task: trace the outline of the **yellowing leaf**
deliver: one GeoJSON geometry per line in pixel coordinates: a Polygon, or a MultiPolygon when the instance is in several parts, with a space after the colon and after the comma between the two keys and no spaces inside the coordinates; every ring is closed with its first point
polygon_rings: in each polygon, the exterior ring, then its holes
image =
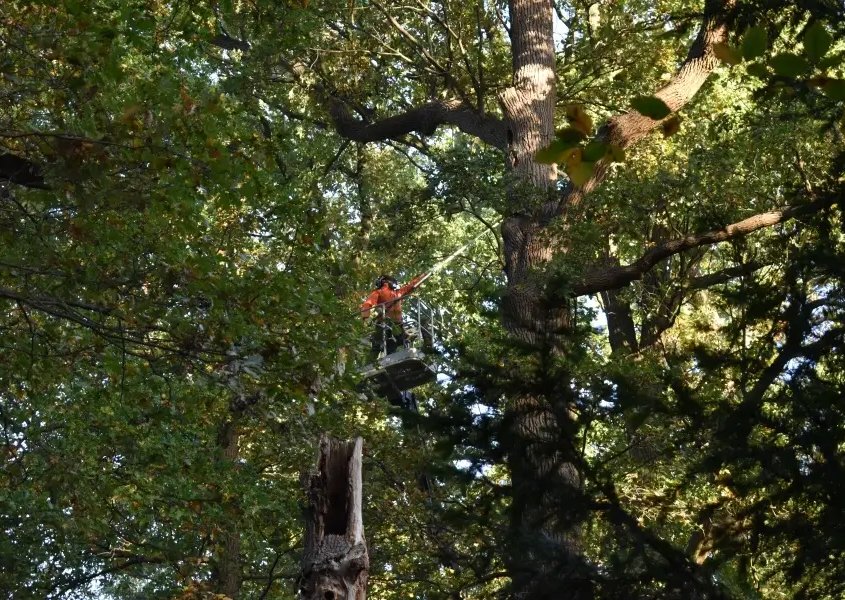
{"type": "Polygon", "coordinates": [[[583,153],[581,148],[574,148],[569,151],[564,158],[563,162],[567,171],[581,163],[583,159],[583,153]]]}
{"type": "Polygon", "coordinates": [[[681,119],[679,115],[674,115],[662,122],[662,131],[665,138],[667,138],[673,135],[679,131],[680,127],[681,119]]]}
{"type": "Polygon", "coordinates": [[[595,163],[589,162],[578,162],[577,164],[567,167],[566,171],[573,184],[579,187],[583,186],[589,181],[593,174],[595,163]]]}
{"type": "Polygon", "coordinates": [[[735,49],[726,43],[719,43],[713,44],[713,52],[716,57],[723,62],[731,66],[741,63],[741,58],[735,49]]]}
{"type": "Polygon", "coordinates": [[[566,106],[565,112],[567,120],[569,121],[573,128],[581,132],[586,136],[590,135],[592,131],[593,125],[592,121],[581,105],[571,104],[566,106]]]}
{"type": "Polygon", "coordinates": [[[622,147],[617,145],[611,144],[608,148],[608,153],[611,158],[613,162],[624,162],[626,157],[625,155],[625,151],[622,147]]]}
{"type": "Polygon", "coordinates": [[[194,110],[195,104],[194,100],[190,96],[187,91],[186,85],[182,84],[180,90],[180,96],[182,100],[182,106],[185,112],[189,114],[194,110]]]}
{"type": "Polygon", "coordinates": [[[536,153],[534,158],[535,162],[542,164],[557,164],[562,163],[571,152],[574,149],[571,143],[560,140],[554,140],[546,147],[540,150],[536,153]]]}
{"type": "Polygon", "coordinates": [[[120,118],[120,122],[124,124],[129,125],[133,122],[135,117],[143,108],[141,104],[135,104],[127,107],[123,112],[120,118]]]}

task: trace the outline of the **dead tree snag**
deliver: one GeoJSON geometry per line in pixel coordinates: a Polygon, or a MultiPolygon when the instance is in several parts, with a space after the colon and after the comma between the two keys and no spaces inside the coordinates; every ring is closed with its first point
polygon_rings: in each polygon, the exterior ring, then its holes
{"type": "Polygon", "coordinates": [[[362,437],[348,442],[322,436],[316,472],[303,473],[302,478],[309,504],[306,515],[305,549],[301,564],[301,597],[305,600],[366,600],[369,561],[363,528],[362,511],[362,437]]]}

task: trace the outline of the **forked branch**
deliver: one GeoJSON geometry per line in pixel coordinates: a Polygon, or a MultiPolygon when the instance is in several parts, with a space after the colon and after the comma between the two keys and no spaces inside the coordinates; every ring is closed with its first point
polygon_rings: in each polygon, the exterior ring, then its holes
{"type": "Polygon", "coordinates": [[[697,247],[714,244],[742,237],[756,231],[796,218],[815,213],[839,202],[840,196],[836,194],[824,200],[802,205],[789,206],[755,215],[722,228],[692,235],[666,242],[650,250],[632,264],[612,267],[587,273],[572,289],[573,294],[577,296],[592,294],[604,291],[618,289],[638,280],[658,263],[672,256],[697,247]]]}

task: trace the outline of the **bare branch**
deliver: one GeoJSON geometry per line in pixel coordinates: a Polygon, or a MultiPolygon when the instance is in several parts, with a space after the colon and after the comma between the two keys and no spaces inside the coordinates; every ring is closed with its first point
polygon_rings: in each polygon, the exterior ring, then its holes
{"type": "Polygon", "coordinates": [[[769,265],[771,263],[762,263],[755,261],[729,268],[710,274],[697,277],[691,278],[686,289],[690,291],[695,291],[709,288],[715,285],[725,283],[733,279],[744,275],[748,275],[769,265]]]}
{"type": "Polygon", "coordinates": [[[825,200],[797,206],[786,206],[780,209],[758,214],[720,229],[692,235],[666,242],[644,254],[640,259],[629,265],[608,268],[588,273],[572,289],[573,294],[577,296],[592,294],[608,290],[619,289],[640,278],[658,263],[672,256],[697,247],[718,243],[742,237],[757,230],[769,227],[799,217],[814,213],[838,203],[840,198],[837,194],[825,200]]]}
{"type": "Polygon", "coordinates": [[[58,316],[51,310],[57,310],[60,308],[72,307],[107,315],[113,312],[113,308],[88,303],[66,300],[61,300],[53,297],[45,296],[28,296],[4,287],[0,287],[0,298],[4,298],[16,301],[58,316]]]}

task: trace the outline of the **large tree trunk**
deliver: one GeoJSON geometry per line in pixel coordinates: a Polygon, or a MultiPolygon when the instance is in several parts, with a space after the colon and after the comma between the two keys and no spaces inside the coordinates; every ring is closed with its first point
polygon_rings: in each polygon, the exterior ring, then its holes
{"type": "MultiPolygon", "coordinates": [[[[571,305],[566,301],[549,302],[542,267],[554,256],[567,251],[565,243],[543,233],[551,220],[560,215],[569,216],[569,208],[574,207],[607,176],[607,165],[600,161],[593,176],[582,189],[570,185],[563,197],[554,198],[555,169],[535,163],[532,156],[554,136],[555,83],[552,8],[548,0],[510,0],[510,14],[514,85],[500,96],[508,133],[508,158],[513,178],[508,192],[512,214],[502,225],[508,285],[504,306],[504,325],[517,339],[533,349],[533,378],[526,377],[525,364],[514,370],[524,383],[524,393],[513,395],[508,407],[513,437],[509,462],[513,485],[512,523],[514,542],[511,560],[515,593],[520,598],[587,598],[593,593],[582,559],[581,521],[586,513],[580,498],[581,478],[577,465],[575,409],[567,374],[553,366],[566,351],[566,338],[570,325],[571,305]]],[[[718,14],[731,0],[711,0],[707,3],[704,25],[684,64],[669,84],[656,93],[673,110],[679,110],[699,89],[716,64],[711,45],[724,39],[725,31],[718,14]]],[[[651,132],[659,123],[634,111],[611,119],[599,136],[621,146],[630,146],[651,132]]]]}
{"type": "Polygon", "coordinates": [[[544,301],[544,282],[532,272],[532,267],[549,261],[557,249],[551,241],[538,236],[547,223],[536,217],[536,207],[547,204],[553,199],[557,174],[553,167],[536,163],[533,155],[552,140],[554,133],[555,93],[555,65],[552,8],[548,0],[513,0],[510,6],[514,77],[513,86],[500,95],[500,99],[508,129],[509,161],[512,177],[509,193],[510,204],[514,213],[503,225],[508,291],[504,306],[504,324],[511,334],[540,354],[534,381],[509,401],[508,416],[512,424],[509,463],[513,485],[511,567],[515,595],[522,598],[547,596],[553,586],[558,597],[585,597],[581,594],[568,594],[550,581],[552,570],[560,574],[562,565],[571,575],[581,553],[581,534],[577,518],[566,524],[560,522],[560,504],[573,506],[580,486],[580,477],[570,452],[560,445],[560,428],[570,421],[571,408],[542,392],[550,374],[546,366],[563,350],[562,336],[569,326],[569,307],[565,305],[550,309],[544,301]]]}
{"type": "Polygon", "coordinates": [[[304,554],[302,559],[301,592],[303,600],[366,600],[369,562],[362,517],[362,438],[345,442],[322,436],[317,469],[314,473],[303,473],[302,480],[309,502],[307,515],[304,554]]]}
{"type": "MultiPolygon", "coordinates": [[[[220,593],[229,598],[235,600],[239,597],[241,583],[240,544],[240,534],[236,523],[230,523],[222,533],[217,552],[217,566],[216,570],[217,588],[220,593]]],[[[237,460],[239,451],[239,434],[236,414],[220,426],[218,433],[218,444],[222,448],[224,459],[233,462],[237,460]]]]}

